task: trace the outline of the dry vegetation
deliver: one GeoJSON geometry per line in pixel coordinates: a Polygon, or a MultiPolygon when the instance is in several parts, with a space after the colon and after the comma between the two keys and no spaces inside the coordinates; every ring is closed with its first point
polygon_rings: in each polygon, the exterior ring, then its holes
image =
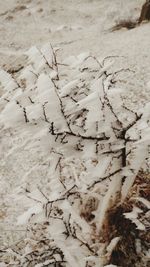
{"type": "Polygon", "coordinates": [[[125,28],[129,30],[130,30],[136,27],[144,21],[150,21],[150,1],[146,1],[146,3],[142,6],[141,11],[139,18],[135,20],[136,19],[123,19],[116,22],[116,25],[111,28],[111,31],[115,31],[119,30],[123,28],[125,28]]]}
{"type": "Polygon", "coordinates": [[[108,263],[114,264],[118,266],[127,267],[148,266],[148,258],[144,261],[142,260],[146,258],[146,255],[144,255],[144,251],[148,249],[150,242],[150,231],[148,234],[148,230],[150,227],[150,221],[148,217],[148,208],[142,203],[136,200],[137,197],[146,198],[149,202],[150,198],[150,185],[149,181],[150,177],[150,174],[145,174],[141,172],[137,175],[137,177],[135,181],[125,202],[121,204],[116,204],[115,206],[111,207],[107,214],[105,222],[103,226],[103,231],[102,235],[103,239],[109,243],[112,239],[116,237],[120,237],[118,244],[112,252],[108,263]],[[137,229],[137,225],[129,219],[125,218],[124,214],[132,211],[134,206],[135,206],[142,210],[139,216],[139,221],[142,222],[147,230],[147,232],[137,229]],[[137,247],[139,242],[139,248],[137,247]]]}
{"type": "Polygon", "coordinates": [[[123,28],[125,28],[129,30],[133,29],[134,28],[138,25],[137,21],[127,20],[120,20],[120,21],[116,23],[116,25],[111,28],[111,31],[115,31],[119,30],[123,28]]]}

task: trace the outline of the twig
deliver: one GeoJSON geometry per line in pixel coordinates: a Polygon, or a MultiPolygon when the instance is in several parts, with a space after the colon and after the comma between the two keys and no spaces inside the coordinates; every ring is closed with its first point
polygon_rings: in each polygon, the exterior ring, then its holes
{"type": "Polygon", "coordinates": [[[96,181],[89,186],[88,189],[88,190],[92,188],[97,184],[105,180],[110,178],[119,173],[123,170],[121,169],[122,168],[118,169],[112,173],[111,173],[104,177],[98,179],[100,180],[96,181]]]}

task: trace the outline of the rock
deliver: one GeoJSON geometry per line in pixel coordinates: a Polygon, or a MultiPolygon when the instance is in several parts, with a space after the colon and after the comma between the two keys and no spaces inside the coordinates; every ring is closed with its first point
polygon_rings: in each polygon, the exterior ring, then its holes
{"type": "Polygon", "coordinates": [[[142,6],[141,13],[139,19],[139,25],[142,21],[146,20],[150,20],[150,0],[147,0],[145,4],[142,6]]]}

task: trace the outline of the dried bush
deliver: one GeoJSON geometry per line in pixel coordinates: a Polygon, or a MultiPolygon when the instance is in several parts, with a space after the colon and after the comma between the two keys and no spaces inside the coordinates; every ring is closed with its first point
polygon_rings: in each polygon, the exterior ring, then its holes
{"type": "MultiPolygon", "coordinates": [[[[20,186],[20,191],[22,203],[28,199],[29,207],[18,219],[18,224],[26,226],[26,233],[23,239],[10,247],[3,247],[1,251],[4,266],[42,267],[46,266],[67,267],[98,267],[103,266],[112,260],[119,241],[124,234],[121,229],[126,223],[122,214],[125,209],[128,197],[138,173],[147,157],[149,141],[149,104],[140,110],[134,110],[127,106],[122,95],[123,91],[116,86],[117,74],[131,72],[130,68],[113,71],[112,66],[114,57],[108,57],[101,61],[89,54],[82,54],[77,57],[68,58],[65,62],[59,63],[56,56],[56,50],[48,44],[41,49],[33,48],[28,52],[29,60],[28,64],[16,78],[4,71],[0,73],[4,90],[0,102],[2,109],[0,120],[4,127],[13,127],[22,133],[29,131],[29,139],[24,143],[30,148],[36,147],[37,151],[42,147],[48,150],[50,163],[48,170],[49,178],[46,182],[43,176],[41,184],[35,185],[31,182],[20,186]],[[107,234],[104,228],[108,230],[107,234]]],[[[130,222],[126,229],[130,232],[132,227],[130,222]]]]}

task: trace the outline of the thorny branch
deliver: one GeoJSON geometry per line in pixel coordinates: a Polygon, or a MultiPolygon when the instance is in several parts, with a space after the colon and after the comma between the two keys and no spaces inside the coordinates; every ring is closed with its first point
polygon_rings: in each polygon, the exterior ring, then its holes
{"type": "Polygon", "coordinates": [[[29,122],[27,115],[26,109],[27,108],[23,107],[23,112],[26,124],[27,123],[29,122]]]}
{"type": "Polygon", "coordinates": [[[79,133],[75,133],[71,130],[72,131],[55,132],[54,127],[54,122],[52,122],[51,125],[50,129],[49,127],[49,132],[53,135],[57,136],[58,139],[59,136],[63,136],[61,137],[65,136],[66,138],[67,134],[69,136],[77,137],[78,138],[82,138],[83,140],[87,140],[100,141],[109,140],[109,137],[108,137],[104,135],[102,136],[104,137],[90,136],[83,135],[79,133]]]}
{"type": "Polygon", "coordinates": [[[43,113],[43,114],[45,122],[49,123],[49,121],[46,114],[45,107],[48,102],[46,102],[42,105],[43,113]]]}
{"type": "Polygon", "coordinates": [[[111,173],[104,177],[99,178],[99,180],[93,182],[88,188],[88,190],[92,188],[97,184],[107,179],[109,179],[115,175],[121,172],[122,171],[121,167],[120,169],[118,169],[112,173],[111,173]]]}
{"type": "Polygon", "coordinates": [[[92,249],[88,243],[84,241],[80,238],[77,236],[77,232],[75,226],[71,227],[70,221],[71,217],[71,214],[69,214],[68,222],[67,223],[64,219],[63,221],[65,228],[65,232],[62,232],[66,235],[66,239],[70,236],[74,237],[73,238],[78,240],[81,244],[81,246],[85,246],[91,253],[92,251],[92,254],[97,255],[93,249],[92,249]]]}
{"type": "Polygon", "coordinates": [[[83,60],[86,61],[90,58],[92,58],[98,65],[100,69],[104,67],[102,65],[97,58],[94,56],[90,55],[88,56],[83,60]]]}
{"type": "Polygon", "coordinates": [[[50,45],[52,53],[52,64],[51,66],[47,59],[45,55],[44,55],[40,49],[38,49],[39,53],[41,54],[45,61],[48,67],[52,70],[56,71],[57,75],[56,76],[56,80],[59,80],[58,67],[58,65],[56,55],[54,49],[51,44],[50,42],[50,45]]]}

